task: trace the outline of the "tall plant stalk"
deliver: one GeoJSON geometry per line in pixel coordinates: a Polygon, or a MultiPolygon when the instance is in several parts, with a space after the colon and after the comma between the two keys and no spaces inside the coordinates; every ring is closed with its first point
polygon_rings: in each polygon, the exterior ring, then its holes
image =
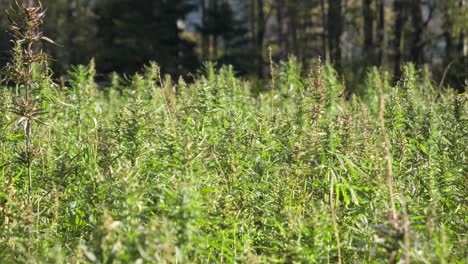
{"type": "Polygon", "coordinates": [[[384,138],[384,151],[387,168],[386,166],[386,181],[389,192],[389,197],[391,217],[392,222],[395,222],[398,218],[397,211],[395,205],[395,199],[393,187],[393,172],[391,150],[391,145],[390,140],[385,124],[385,119],[384,115],[385,111],[385,96],[383,90],[383,84],[379,79],[378,85],[380,97],[380,108],[379,115],[380,127],[382,131],[384,138]]]}
{"type": "Polygon", "coordinates": [[[17,85],[17,97],[9,111],[16,115],[10,124],[16,122],[24,127],[25,147],[18,152],[19,162],[27,167],[28,187],[28,193],[31,194],[32,188],[32,167],[33,161],[40,151],[34,147],[32,126],[34,122],[45,125],[43,121],[39,120],[39,116],[45,114],[45,109],[41,108],[32,94],[40,89],[40,81],[48,77],[46,66],[47,55],[37,48],[40,42],[44,40],[53,43],[49,38],[43,36],[40,27],[42,25],[45,12],[42,7],[41,1],[35,1],[29,0],[22,3],[15,1],[15,5],[7,12],[8,17],[11,24],[9,30],[10,34],[13,38],[14,48],[11,53],[12,59],[1,73],[5,75],[9,81],[17,85]],[[21,88],[24,88],[24,94],[21,96],[21,88]]]}

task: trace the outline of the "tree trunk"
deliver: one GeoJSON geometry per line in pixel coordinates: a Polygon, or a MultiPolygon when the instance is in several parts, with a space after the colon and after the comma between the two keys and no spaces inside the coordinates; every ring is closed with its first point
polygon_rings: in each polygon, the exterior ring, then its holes
{"type": "Polygon", "coordinates": [[[377,0],[377,6],[379,17],[378,15],[377,32],[376,46],[377,48],[376,61],[377,65],[382,66],[384,62],[385,38],[385,9],[384,0],[377,0]]]}
{"type": "Polygon", "coordinates": [[[285,19],[285,0],[276,0],[276,11],[278,26],[278,43],[280,50],[280,59],[283,60],[287,60],[288,48],[287,32],[285,32],[285,25],[284,27],[285,19]]]}
{"type": "Polygon", "coordinates": [[[302,36],[303,41],[300,42],[304,44],[301,47],[301,52],[300,52],[302,59],[302,64],[307,67],[308,61],[309,59],[315,55],[315,53],[312,53],[311,45],[313,42],[313,36],[311,32],[312,32],[313,28],[313,17],[311,16],[313,7],[312,8],[312,4],[308,3],[310,4],[304,4],[304,5],[301,9],[302,11],[300,17],[301,17],[301,21],[300,22],[302,26],[302,36]]]}
{"type": "Polygon", "coordinates": [[[296,1],[293,1],[288,3],[288,13],[289,23],[288,30],[290,34],[292,49],[292,51],[296,57],[298,55],[298,51],[297,30],[298,27],[297,22],[297,12],[296,5],[297,5],[296,1]]]}
{"type": "MultiPolygon", "coordinates": [[[[256,8],[256,0],[250,0],[249,3],[249,9],[250,15],[249,13],[250,22],[249,20],[250,24],[251,41],[253,49],[253,54],[254,58],[253,58],[255,66],[256,66],[258,58],[257,53],[257,29],[257,25],[256,8]]],[[[259,67],[255,67],[256,70],[259,67]]]]}
{"type": "Polygon", "coordinates": [[[394,34],[394,43],[393,47],[394,51],[394,76],[397,81],[400,78],[401,74],[402,49],[401,44],[402,46],[402,38],[403,28],[405,20],[404,7],[404,0],[395,0],[393,5],[394,11],[396,17],[395,21],[394,34]]]}
{"type": "Polygon", "coordinates": [[[257,41],[256,40],[256,14],[255,9],[256,3],[255,5],[255,0],[250,0],[249,8],[250,14],[249,13],[250,21],[250,31],[252,35],[252,40],[254,45],[256,45],[257,41]]]}
{"type": "MultiPolygon", "coordinates": [[[[219,32],[215,32],[212,36],[212,47],[211,47],[213,51],[213,60],[218,60],[218,51],[219,47],[218,46],[219,32]]],[[[212,11],[213,9],[214,14],[218,14],[219,12],[219,1],[213,0],[211,0],[211,5],[210,7],[212,11]]]]}
{"type": "Polygon", "coordinates": [[[207,19],[206,0],[200,0],[201,16],[202,23],[201,46],[201,58],[202,60],[206,60],[210,57],[209,52],[209,37],[206,32],[208,22],[207,19]]]}
{"type": "MultiPolygon", "coordinates": [[[[463,31],[462,29],[459,36],[458,44],[457,48],[458,52],[462,58],[464,64],[466,65],[466,59],[467,53],[468,51],[466,46],[467,42],[466,35],[465,37],[465,33],[466,27],[463,31]]],[[[465,0],[458,0],[458,7],[461,9],[459,10],[464,10],[464,6],[465,0]]]]}
{"type": "Polygon", "coordinates": [[[330,54],[331,63],[335,65],[336,69],[341,70],[341,50],[340,41],[343,29],[342,4],[342,0],[329,0],[328,21],[328,42],[330,54]]]}
{"type": "Polygon", "coordinates": [[[257,39],[256,46],[256,52],[258,67],[258,74],[259,78],[263,78],[264,65],[263,64],[263,47],[264,43],[265,27],[265,23],[264,4],[263,0],[257,0],[257,7],[256,5],[257,11],[257,32],[256,41],[257,39]]]}
{"type": "Polygon", "coordinates": [[[366,65],[372,65],[376,62],[374,62],[373,39],[373,26],[374,20],[371,6],[373,1],[371,0],[363,0],[362,3],[363,18],[364,46],[363,48],[365,61],[366,65]]]}
{"type": "Polygon", "coordinates": [[[75,35],[75,31],[73,30],[75,27],[75,20],[73,15],[74,9],[77,6],[74,6],[74,0],[67,0],[67,17],[66,15],[68,29],[67,33],[68,33],[66,37],[67,37],[66,42],[68,53],[68,64],[71,65],[76,64],[75,59],[76,57],[75,52],[76,48],[75,50],[73,39],[75,35]]]}
{"type": "Polygon", "coordinates": [[[422,38],[422,34],[424,29],[422,13],[421,6],[421,0],[412,0],[410,2],[412,26],[413,30],[410,50],[410,60],[416,64],[416,65],[420,65],[424,63],[423,52],[422,38]]]}
{"type": "Polygon", "coordinates": [[[326,63],[330,63],[329,55],[329,51],[327,31],[327,13],[325,5],[325,0],[321,0],[320,3],[321,8],[322,26],[322,30],[323,30],[321,35],[322,39],[322,49],[323,49],[322,53],[323,59],[326,63]]]}

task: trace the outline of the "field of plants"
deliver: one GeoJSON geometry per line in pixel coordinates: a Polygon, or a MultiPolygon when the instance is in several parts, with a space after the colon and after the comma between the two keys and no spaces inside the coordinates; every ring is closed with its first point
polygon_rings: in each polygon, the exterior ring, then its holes
{"type": "Polygon", "coordinates": [[[210,64],[188,84],[182,80],[174,81],[167,77],[161,78],[157,64],[150,64],[142,74],[126,78],[115,76],[109,85],[97,87],[93,65],[74,67],[65,85],[53,85],[48,78],[39,78],[25,95],[25,86],[2,87],[0,98],[0,202],[0,263],[366,263],[465,263],[467,255],[467,116],[467,95],[439,89],[422,72],[418,74],[412,65],[405,66],[403,79],[395,86],[390,86],[385,75],[374,68],[365,82],[367,94],[345,99],[342,82],[331,66],[317,64],[307,76],[301,76],[300,66],[292,60],[275,67],[274,76],[267,91],[252,94],[251,83],[238,79],[229,66],[217,70],[210,64]]]}
{"type": "Polygon", "coordinates": [[[210,64],[189,79],[174,80],[162,74],[157,64],[151,63],[138,74],[128,77],[114,75],[108,83],[96,84],[95,64],[73,67],[62,81],[53,81],[46,56],[37,45],[41,41],[53,42],[38,30],[44,15],[41,7],[24,6],[22,13],[10,15],[14,47],[11,53],[11,62],[1,71],[0,108],[0,263],[467,263],[468,243],[467,179],[468,111],[467,93],[456,92],[432,81],[428,73],[409,64],[403,68],[403,76],[396,85],[391,85],[388,74],[376,68],[370,69],[358,95],[347,95],[341,78],[331,66],[319,63],[307,71],[293,59],[271,67],[271,79],[263,84],[250,82],[237,77],[232,67],[216,67],[210,64]]]}

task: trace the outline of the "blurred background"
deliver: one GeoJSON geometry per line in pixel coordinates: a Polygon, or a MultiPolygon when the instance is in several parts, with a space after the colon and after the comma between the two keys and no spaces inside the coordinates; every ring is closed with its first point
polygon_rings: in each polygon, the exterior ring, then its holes
{"type": "MultiPolygon", "coordinates": [[[[396,81],[401,74],[400,66],[411,61],[437,81],[444,77],[445,83],[460,90],[465,86],[468,43],[466,33],[467,21],[465,0],[42,0],[47,11],[43,29],[46,35],[59,45],[44,44],[43,48],[52,58],[51,65],[57,76],[64,75],[71,65],[89,63],[91,58],[95,58],[98,71],[103,79],[111,72],[131,74],[138,71],[150,61],[157,61],[164,73],[172,74],[175,78],[195,72],[207,60],[223,64],[232,64],[239,75],[257,79],[269,78],[269,51],[271,47],[273,60],[277,63],[293,55],[307,69],[320,58],[332,64],[344,77],[349,88],[356,87],[370,66],[378,66],[388,71],[396,81]]],[[[8,20],[5,11],[14,0],[0,0],[0,67],[9,60],[10,38],[7,32],[8,20]]]]}

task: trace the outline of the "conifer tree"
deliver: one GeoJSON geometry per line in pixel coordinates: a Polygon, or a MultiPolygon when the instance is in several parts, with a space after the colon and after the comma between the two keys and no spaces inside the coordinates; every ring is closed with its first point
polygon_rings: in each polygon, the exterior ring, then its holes
{"type": "Polygon", "coordinates": [[[194,6],[186,0],[174,0],[170,1],[156,0],[151,1],[143,0],[124,0],[120,1],[104,0],[96,4],[95,11],[97,18],[97,39],[101,46],[100,54],[97,58],[98,68],[106,73],[115,70],[122,72],[136,72],[145,64],[152,60],[156,61],[163,66],[163,71],[173,73],[191,70],[196,63],[194,52],[194,44],[180,37],[183,27],[183,20],[188,13],[193,10],[194,6]]]}

